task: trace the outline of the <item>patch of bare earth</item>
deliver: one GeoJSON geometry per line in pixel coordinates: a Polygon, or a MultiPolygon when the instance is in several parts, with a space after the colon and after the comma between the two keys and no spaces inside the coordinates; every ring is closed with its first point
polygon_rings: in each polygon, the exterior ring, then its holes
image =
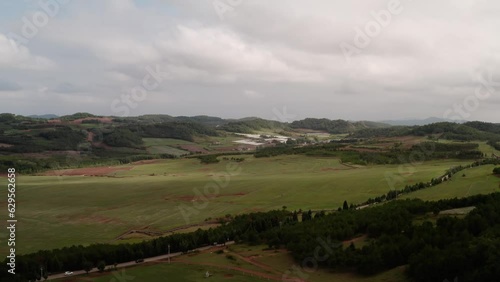
{"type": "Polygon", "coordinates": [[[14,145],[4,143],[0,143],[0,147],[7,148],[11,147],[14,145]]]}

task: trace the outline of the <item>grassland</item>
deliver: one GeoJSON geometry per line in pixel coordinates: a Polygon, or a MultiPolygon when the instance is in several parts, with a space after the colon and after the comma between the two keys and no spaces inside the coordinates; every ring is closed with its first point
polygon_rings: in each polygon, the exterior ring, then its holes
{"type": "Polygon", "coordinates": [[[148,153],[153,154],[168,154],[178,156],[189,154],[189,152],[184,150],[179,149],[172,146],[187,144],[194,144],[190,142],[182,140],[165,138],[143,138],[144,144],[148,153]]]}
{"type": "MultiPolygon", "coordinates": [[[[442,174],[450,167],[467,162],[451,160],[427,162],[414,167],[413,174],[405,170],[399,173],[399,166],[378,166],[352,167],[341,164],[338,159],[297,156],[282,156],[270,158],[256,159],[248,155],[241,155],[246,160],[239,164],[222,160],[218,164],[204,165],[195,159],[162,160],[154,163],[125,165],[131,170],[112,172],[108,177],[66,176],[18,176],[17,196],[18,238],[19,243],[18,254],[42,249],[101,242],[125,242],[116,238],[129,230],[145,228],[157,231],[167,231],[173,228],[194,223],[203,223],[205,219],[233,214],[279,209],[286,205],[289,210],[308,209],[338,209],[346,199],[349,203],[359,203],[391,190],[386,177],[387,172],[399,176],[403,180],[395,188],[421,181],[425,181],[442,174]],[[206,184],[214,187],[217,182],[223,184],[218,193],[207,195],[207,199],[196,196],[197,191],[203,193],[206,184]],[[239,166],[239,173],[228,176],[228,165],[239,166]],[[179,207],[191,208],[191,215],[183,216],[179,207]]],[[[469,188],[446,189],[458,181],[453,181],[431,189],[443,188],[450,191],[433,194],[432,190],[423,190],[413,195],[425,198],[467,195],[460,192],[469,188]]],[[[487,189],[470,189],[470,193],[479,193],[493,190],[491,186],[487,189]]],[[[483,177],[490,168],[486,168],[478,177],[483,177]]],[[[1,199],[6,199],[6,190],[2,190],[1,199]]],[[[5,246],[1,245],[0,250],[6,252],[5,246]]],[[[476,175],[471,172],[469,177],[476,175]]]]}
{"type": "Polygon", "coordinates": [[[171,264],[163,263],[158,264],[151,264],[134,267],[112,273],[92,274],[87,276],[59,279],[58,281],[84,282],[89,281],[98,282],[121,281],[152,281],[150,282],[161,281],[192,282],[207,281],[205,274],[208,270],[210,274],[210,281],[230,281],[245,282],[266,281],[241,272],[223,269],[217,267],[209,266],[186,265],[175,263],[171,264]]]}
{"type": "Polygon", "coordinates": [[[419,198],[425,200],[437,200],[446,198],[465,197],[476,194],[485,194],[500,191],[500,178],[492,174],[492,171],[495,166],[491,165],[486,165],[467,169],[455,174],[450,181],[447,181],[439,185],[428,188],[403,196],[403,198],[419,198]]]}

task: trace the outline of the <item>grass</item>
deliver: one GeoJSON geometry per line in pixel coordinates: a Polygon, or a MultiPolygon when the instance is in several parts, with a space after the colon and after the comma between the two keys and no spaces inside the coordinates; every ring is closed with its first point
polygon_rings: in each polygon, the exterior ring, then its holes
{"type": "Polygon", "coordinates": [[[197,144],[192,142],[184,140],[179,139],[167,138],[143,138],[144,144],[146,147],[155,146],[171,146],[176,145],[193,144],[197,144]]]}
{"type": "Polygon", "coordinates": [[[170,264],[166,263],[159,263],[157,264],[147,264],[143,265],[116,271],[111,273],[107,272],[78,277],[59,279],[58,281],[85,282],[89,281],[98,282],[121,281],[146,281],[150,282],[161,281],[190,282],[207,281],[205,274],[208,270],[211,276],[208,281],[231,281],[244,282],[267,281],[237,271],[227,270],[216,267],[208,266],[186,265],[175,263],[170,264]]]}
{"type": "MultiPolygon", "coordinates": [[[[442,174],[450,167],[468,162],[452,160],[426,162],[414,167],[414,171],[410,173],[396,165],[384,166],[370,166],[355,168],[342,165],[337,158],[315,158],[303,156],[284,156],[256,159],[248,155],[242,155],[246,160],[239,164],[222,160],[216,164],[205,165],[194,159],[162,160],[151,164],[127,165],[133,169],[111,173],[116,177],[93,177],[71,176],[60,177],[44,176],[18,176],[17,196],[18,204],[17,210],[18,224],[17,236],[18,254],[78,244],[85,245],[98,242],[113,243],[122,243],[128,240],[114,240],[117,236],[131,229],[138,229],[147,226],[152,229],[163,231],[193,223],[203,223],[206,218],[277,209],[287,206],[287,210],[310,209],[338,209],[346,199],[349,203],[358,203],[385,193],[391,189],[386,178],[388,172],[402,177],[395,187],[401,189],[407,184],[425,181],[442,174]],[[197,189],[201,194],[208,185],[208,190],[219,193],[208,195],[206,207],[201,208],[203,201],[195,197],[197,189]],[[228,176],[228,166],[237,166],[241,169],[239,173],[228,176]],[[180,208],[191,208],[192,214],[183,215],[180,208]],[[215,188],[217,183],[221,184],[219,191],[215,188]]],[[[435,198],[465,196],[467,190],[472,194],[493,191],[494,178],[485,181],[491,184],[485,188],[478,184],[476,188],[470,189],[465,184],[455,189],[453,185],[459,181],[453,181],[408,195],[412,197],[435,198]],[[442,189],[438,194],[431,189],[442,189]]],[[[481,181],[490,167],[478,174],[466,172],[468,178],[474,183],[481,181]]],[[[6,189],[0,191],[1,203],[5,205],[6,189]]],[[[0,252],[6,252],[6,245],[0,245],[0,252]]],[[[4,212],[0,218],[6,220],[4,212]]],[[[4,177],[0,182],[6,182],[4,177]]]]}
{"type": "MultiPolygon", "coordinates": [[[[474,140],[476,141],[471,141],[466,143],[475,143],[479,145],[478,150],[484,153],[488,156],[490,156],[493,154],[500,156],[500,151],[487,144],[487,142],[486,141],[482,141],[474,140]]],[[[453,144],[457,144],[455,143],[462,144],[466,142],[460,142],[451,140],[441,139],[440,138],[439,142],[444,143],[453,144]]]]}
{"type": "Polygon", "coordinates": [[[447,181],[439,185],[417,191],[413,193],[402,196],[402,198],[419,198],[425,200],[430,200],[432,201],[446,198],[465,197],[476,194],[486,194],[496,192],[500,192],[500,178],[492,174],[492,171],[495,166],[491,165],[482,166],[466,169],[455,174],[451,179],[451,181],[447,181]]]}

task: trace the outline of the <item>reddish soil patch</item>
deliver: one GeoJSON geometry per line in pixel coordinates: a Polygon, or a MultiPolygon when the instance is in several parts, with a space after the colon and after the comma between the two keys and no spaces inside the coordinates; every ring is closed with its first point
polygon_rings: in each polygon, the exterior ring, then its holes
{"type": "Polygon", "coordinates": [[[199,153],[208,153],[209,151],[197,145],[183,144],[185,145],[179,145],[180,148],[186,150],[190,152],[199,153]]]}
{"type": "Polygon", "coordinates": [[[4,143],[0,143],[0,147],[9,148],[7,147],[11,147],[14,145],[4,143]]]}
{"type": "Polygon", "coordinates": [[[48,120],[48,123],[54,124],[58,124],[62,123],[60,119],[50,119],[52,120],[48,120]]]}
{"type": "Polygon", "coordinates": [[[131,169],[134,167],[95,167],[91,168],[80,168],[76,169],[56,170],[47,172],[42,175],[49,176],[102,176],[110,174],[117,171],[126,171],[131,169]]]}

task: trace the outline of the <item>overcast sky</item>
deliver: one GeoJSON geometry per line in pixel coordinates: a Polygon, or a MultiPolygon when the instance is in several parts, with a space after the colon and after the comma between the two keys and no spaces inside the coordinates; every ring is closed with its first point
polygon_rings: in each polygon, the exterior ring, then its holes
{"type": "Polygon", "coordinates": [[[477,0],[420,1],[402,0],[379,1],[229,0],[153,0],[143,1],[121,0],[68,1],[44,0],[12,0],[0,2],[0,111],[26,115],[52,113],[60,115],[83,111],[103,115],[137,115],[151,113],[178,115],[209,115],[230,118],[253,116],[288,121],[310,117],[356,120],[376,120],[410,118],[444,117],[500,122],[500,56],[500,2],[477,0]]]}

